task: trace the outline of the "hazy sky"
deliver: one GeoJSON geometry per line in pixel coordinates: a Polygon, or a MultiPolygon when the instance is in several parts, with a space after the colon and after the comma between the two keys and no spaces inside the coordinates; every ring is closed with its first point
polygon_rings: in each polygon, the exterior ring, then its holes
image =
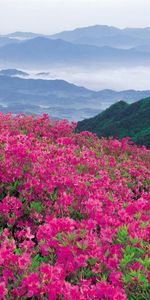
{"type": "Polygon", "coordinates": [[[122,27],[143,27],[150,26],[150,0],[0,0],[0,34],[16,31],[31,31],[49,34],[73,28],[97,24],[104,24],[122,27]]]}

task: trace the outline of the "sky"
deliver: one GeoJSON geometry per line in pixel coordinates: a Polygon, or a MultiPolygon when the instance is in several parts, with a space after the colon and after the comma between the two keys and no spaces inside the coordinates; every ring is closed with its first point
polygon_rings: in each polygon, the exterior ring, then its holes
{"type": "Polygon", "coordinates": [[[16,31],[30,31],[40,33],[50,34],[66,30],[71,30],[75,28],[99,24],[115,26],[122,28],[127,27],[150,27],[150,18],[149,14],[150,10],[150,0],[0,0],[0,34],[4,34],[16,31]]]}

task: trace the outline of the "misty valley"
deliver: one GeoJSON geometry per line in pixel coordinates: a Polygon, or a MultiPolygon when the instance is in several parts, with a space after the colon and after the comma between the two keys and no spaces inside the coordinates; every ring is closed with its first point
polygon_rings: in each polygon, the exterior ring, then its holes
{"type": "Polygon", "coordinates": [[[150,72],[149,68],[150,64],[150,45],[149,38],[150,28],[136,29],[138,28],[121,29],[114,27],[97,25],[92,27],[81,28],[52,35],[46,35],[24,32],[15,32],[4,36],[0,35],[0,110],[6,113],[10,111],[14,114],[22,113],[29,114],[39,114],[48,113],[54,119],[65,119],[77,121],[92,117],[104,110],[114,103],[123,100],[130,103],[150,96],[149,81],[150,72]]]}

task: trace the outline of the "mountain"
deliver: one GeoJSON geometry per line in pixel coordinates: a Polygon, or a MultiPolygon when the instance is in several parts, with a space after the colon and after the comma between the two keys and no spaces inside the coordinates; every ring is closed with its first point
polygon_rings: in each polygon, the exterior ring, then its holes
{"type": "Polygon", "coordinates": [[[44,80],[24,79],[16,77],[6,76],[0,75],[0,110],[6,113],[11,111],[14,114],[21,113],[23,112],[29,114],[33,113],[38,114],[48,113],[52,117],[57,117],[58,119],[79,120],[92,116],[98,113],[98,110],[101,109],[99,103],[99,108],[95,108],[94,104],[91,104],[93,91],[80,87],[74,85],[70,83],[66,82],[62,80],[44,80]]]}
{"type": "Polygon", "coordinates": [[[150,45],[150,38],[149,40],[150,32],[150,28],[129,28],[121,29],[116,27],[103,25],[95,25],[93,26],[86,27],[80,28],[78,28],[72,31],[64,31],[50,36],[51,38],[56,39],[60,38],[61,39],[74,43],[81,44],[85,44],[97,46],[101,46],[99,47],[105,46],[121,48],[130,48],[145,44],[146,44],[150,45]]]}
{"type": "Polygon", "coordinates": [[[50,75],[50,72],[40,72],[35,75],[39,76],[45,76],[50,75]]]}
{"type": "Polygon", "coordinates": [[[150,39],[149,41],[150,31],[150,27],[142,28],[127,28],[121,29],[113,26],[101,25],[95,25],[86,27],[78,28],[73,30],[60,32],[56,34],[50,35],[46,35],[37,33],[29,32],[22,32],[18,31],[8,34],[2,37],[13,39],[15,38],[20,40],[31,39],[38,37],[45,37],[53,39],[62,39],[69,42],[77,44],[86,44],[103,47],[104,46],[123,48],[130,48],[145,44],[146,45],[150,45],[150,39]]]}
{"type": "Polygon", "coordinates": [[[122,100],[127,101],[128,103],[136,101],[142,98],[150,96],[150,90],[142,91],[131,90],[119,91],[107,90],[95,91],[82,87],[73,84],[62,80],[25,79],[11,76],[11,72],[15,72],[16,71],[5,70],[7,74],[0,76],[0,102],[7,103],[21,101],[25,99],[26,102],[34,104],[39,102],[44,105],[57,104],[76,105],[77,103],[88,107],[92,106],[94,108],[101,109],[101,104],[103,104],[103,107],[109,106],[117,101],[122,100]]]}
{"type": "Polygon", "coordinates": [[[75,44],[59,39],[54,40],[49,38],[42,37],[39,37],[1,47],[0,48],[0,62],[5,62],[9,63],[11,67],[35,67],[33,68],[42,67],[42,68],[46,67],[66,65],[71,65],[79,66],[86,65],[87,67],[92,66],[98,67],[107,66],[111,67],[112,66],[127,66],[146,65],[146,66],[150,64],[150,55],[146,52],[138,51],[135,49],[118,49],[105,46],[106,47],[98,47],[89,45],[85,45],[75,44]]]}
{"type": "Polygon", "coordinates": [[[3,76],[29,76],[29,74],[20,70],[14,69],[3,69],[5,70],[0,70],[0,75],[3,76]]]}
{"type": "Polygon", "coordinates": [[[20,40],[13,38],[15,39],[12,39],[8,37],[4,36],[0,36],[0,47],[1,47],[11,44],[18,43],[19,41],[20,40]]]}
{"type": "Polygon", "coordinates": [[[145,44],[147,45],[144,44],[142,45],[136,46],[134,49],[138,51],[145,52],[146,54],[146,52],[150,53],[150,44],[145,44]]]}
{"type": "Polygon", "coordinates": [[[30,39],[40,36],[44,36],[41,34],[29,32],[25,32],[17,31],[6,35],[6,37],[12,38],[13,39],[15,38],[21,40],[30,39]]]}
{"type": "MultiPolygon", "coordinates": [[[[4,93],[4,99],[7,103],[8,99],[8,95],[12,96],[9,101],[12,101],[16,99],[13,97],[13,93],[17,94],[17,93],[21,94],[30,95],[42,96],[43,97],[45,95],[46,100],[48,96],[54,97],[54,101],[56,101],[56,97],[60,100],[61,97],[62,101],[65,96],[67,93],[67,97],[71,97],[72,99],[78,97],[88,97],[92,95],[94,91],[91,91],[83,87],[79,87],[73,84],[67,82],[63,80],[48,80],[36,79],[38,80],[30,79],[24,79],[16,77],[6,76],[0,76],[0,98],[2,97],[2,93],[4,93]],[[7,100],[5,97],[7,94],[7,100]]],[[[44,98],[43,101],[44,103],[44,98]]]]}
{"type": "Polygon", "coordinates": [[[114,137],[116,138],[131,137],[133,141],[140,145],[144,145],[150,148],[150,97],[139,101],[132,104],[128,104],[123,101],[114,104],[107,109],[103,112],[92,118],[78,122],[77,130],[78,132],[85,131],[90,131],[97,134],[100,137],[114,137]]]}
{"type": "Polygon", "coordinates": [[[65,41],[59,39],[55,40],[50,39],[41,37],[36,38],[32,39],[16,44],[10,45],[0,48],[0,60],[5,61],[12,63],[17,63],[32,66],[51,66],[52,64],[73,63],[81,62],[82,60],[87,61],[91,56],[95,60],[98,55],[99,57],[99,48],[91,46],[79,45],[74,45],[65,41]]]}
{"type": "Polygon", "coordinates": [[[81,87],[75,85],[62,80],[49,80],[33,79],[27,78],[25,79],[10,75],[12,71],[6,69],[7,75],[0,75],[0,110],[6,112],[12,111],[14,114],[23,112],[40,114],[45,113],[60,118],[64,118],[77,121],[92,117],[108,107],[117,101],[123,100],[130,103],[146,97],[150,96],[150,91],[140,91],[130,90],[118,92],[111,90],[102,90],[97,92],[81,87]]]}
{"type": "Polygon", "coordinates": [[[123,67],[150,66],[150,28],[128,28],[122,29],[115,27],[103,25],[96,25],[83,28],[78,28],[72,31],[65,31],[50,36],[29,32],[15,32],[4,36],[0,36],[0,63],[3,67],[20,68],[32,68],[41,69],[62,66],[91,67],[101,69],[99,68],[123,67]]]}
{"type": "Polygon", "coordinates": [[[105,89],[97,92],[95,92],[95,99],[99,99],[104,101],[108,103],[114,103],[118,101],[123,100],[129,103],[131,103],[139,100],[150,96],[150,92],[149,90],[141,91],[130,89],[132,90],[116,91],[108,89],[105,89]]]}

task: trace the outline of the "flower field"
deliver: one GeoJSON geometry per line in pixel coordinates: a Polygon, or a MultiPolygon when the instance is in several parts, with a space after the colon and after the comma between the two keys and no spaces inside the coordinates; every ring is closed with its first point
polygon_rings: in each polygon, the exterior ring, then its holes
{"type": "Polygon", "coordinates": [[[13,118],[11,114],[5,115],[1,113],[0,118],[0,271],[0,299],[21,300],[27,299],[74,300],[98,299],[107,300],[139,300],[150,299],[150,180],[150,151],[143,147],[139,148],[126,139],[121,141],[109,139],[98,139],[95,135],[85,132],[79,134],[75,133],[75,123],[69,124],[65,121],[52,122],[46,114],[40,117],[26,116],[20,115],[13,118]]]}

